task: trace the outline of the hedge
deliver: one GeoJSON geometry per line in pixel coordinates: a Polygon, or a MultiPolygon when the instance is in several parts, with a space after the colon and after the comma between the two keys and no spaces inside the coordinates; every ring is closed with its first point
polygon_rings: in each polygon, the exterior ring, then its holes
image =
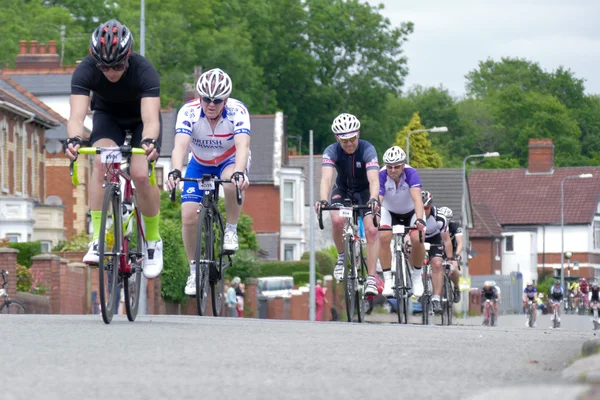
{"type": "Polygon", "coordinates": [[[23,265],[27,267],[31,267],[32,263],[32,257],[41,253],[41,242],[10,242],[9,247],[19,250],[19,253],[17,253],[17,264],[23,265]]]}
{"type": "MultiPolygon", "coordinates": [[[[295,286],[298,287],[303,286],[309,283],[310,278],[309,274],[311,273],[304,271],[297,271],[299,272],[294,272],[292,276],[293,276],[295,286]]],[[[317,272],[316,271],[316,276],[315,280],[319,279],[323,280],[323,275],[317,272]]]]}
{"type": "Polygon", "coordinates": [[[293,276],[294,272],[309,272],[309,261],[271,261],[262,263],[259,272],[258,277],[281,276],[293,276]]]}
{"type": "MultiPolygon", "coordinates": [[[[315,252],[315,256],[316,270],[323,275],[332,275],[335,267],[336,260],[328,251],[324,251],[320,250],[315,252]]],[[[310,254],[309,252],[304,252],[301,258],[303,260],[309,260],[310,254]]]]}

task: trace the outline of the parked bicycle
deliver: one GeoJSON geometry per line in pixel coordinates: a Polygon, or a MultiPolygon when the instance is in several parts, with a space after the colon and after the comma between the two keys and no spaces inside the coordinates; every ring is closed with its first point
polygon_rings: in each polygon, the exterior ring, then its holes
{"type": "MultiPolygon", "coordinates": [[[[412,289],[411,268],[408,261],[409,257],[407,248],[410,243],[405,243],[405,236],[412,230],[417,228],[413,226],[406,229],[404,225],[395,225],[390,228],[379,228],[380,231],[392,231],[392,246],[395,256],[395,265],[392,271],[394,275],[394,295],[396,302],[396,307],[398,318],[398,323],[408,324],[408,314],[409,300],[412,295],[412,289]]],[[[420,242],[423,241],[422,231],[419,231],[420,242]]]]}
{"type": "Polygon", "coordinates": [[[11,300],[8,295],[6,288],[8,284],[6,277],[8,275],[8,271],[4,270],[0,270],[0,273],[3,281],[2,286],[0,289],[0,301],[5,300],[0,306],[0,314],[27,314],[26,308],[23,304],[15,300],[11,300]]]}
{"type": "MultiPolygon", "coordinates": [[[[326,207],[319,206],[318,213],[319,229],[324,229],[322,217],[322,211],[333,210],[339,211],[340,217],[347,218],[343,230],[343,237],[345,242],[344,259],[344,272],[343,277],[345,292],[346,311],[348,322],[352,322],[355,320],[360,323],[364,320],[364,314],[367,308],[367,302],[364,298],[364,286],[368,276],[366,263],[363,252],[362,242],[359,236],[358,223],[358,217],[361,210],[371,210],[370,206],[352,204],[352,199],[345,199],[343,205],[334,205],[326,207]]],[[[373,224],[377,227],[376,217],[373,224]]]]}
{"type": "MultiPolygon", "coordinates": [[[[210,292],[213,316],[222,316],[224,299],[224,273],[232,264],[231,256],[234,251],[227,251],[223,249],[224,224],[218,208],[219,190],[220,185],[227,184],[232,184],[231,180],[222,180],[211,174],[205,174],[200,178],[180,178],[180,181],[196,182],[204,195],[202,205],[197,211],[199,215],[197,241],[193,263],[196,268],[196,299],[198,314],[202,316],[206,315],[206,306],[208,299],[208,291],[210,286],[210,292]]],[[[241,205],[242,197],[240,188],[236,185],[237,204],[241,205]]],[[[175,189],[172,189],[170,197],[171,201],[175,201],[175,189]]]]}
{"type": "Polygon", "coordinates": [[[485,326],[489,326],[493,327],[496,326],[497,317],[496,312],[495,304],[495,300],[486,299],[485,303],[484,304],[484,316],[483,325],[485,326]]]}
{"type": "MultiPolygon", "coordinates": [[[[142,216],[137,206],[136,194],[129,171],[132,155],[145,155],[143,148],[135,148],[131,146],[132,131],[126,130],[124,145],[107,147],[83,147],[79,149],[78,154],[100,155],[102,163],[106,164],[104,201],[103,199],[101,226],[98,239],[100,308],[104,322],[110,324],[120,298],[119,286],[123,286],[126,312],[129,321],[134,321],[138,313],[141,291],[141,276],[147,243],[142,216]]],[[[79,184],[77,160],[73,160],[70,166],[72,181],[75,186],[79,184]]],[[[156,185],[153,163],[149,162],[148,169],[151,184],[156,185]]]]}
{"type": "Polygon", "coordinates": [[[443,262],[442,266],[444,273],[444,280],[442,292],[441,301],[442,310],[441,317],[442,325],[452,325],[453,314],[454,296],[454,285],[451,278],[451,274],[453,271],[453,265],[450,261],[452,260],[447,260],[443,262]]]}

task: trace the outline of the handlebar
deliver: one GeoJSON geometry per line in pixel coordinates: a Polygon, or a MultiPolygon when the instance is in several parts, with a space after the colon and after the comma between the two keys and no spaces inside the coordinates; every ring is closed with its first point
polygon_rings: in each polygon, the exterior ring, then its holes
{"type": "MultiPolygon", "coordinates": [[[[423,234],[421,230],[415,225],[407,227],[404,229],[410,231],[417,230],[419,233],[419,242],[422,243],[423,243],[423,234]]],[[[393,233],[393,227],[379,227],[378,231],[392,231],[393,233]]]]}
{"type": "MultiPolygon", "coordinates": [[[[212,181],[216,184],[227,184],[225,183],[233,184],[232,180],[217,179],[216,176],[209,174],[203,174],[202,178],[189,178],[181,177],[178,181],[189,182],[194,182],[199,183],[201,182],[212,181]]],[[[242,195],[239,186],[235,184],[236,190],[236,196],[237,204],[240,205],[242,204],[242,195]]],[[[170,192],[170,200],[175,203],[176,197],[176,188],[173,188],[170,192]]]]}
{"type": "MultiPolygon", "coordinates": [[[[353,217],[358,211],[363,210],[369,210],[373,211],[371,206],[365,205],[351,205],[347,206],[341,205],[334,205],[325,207],[319,206],[318,211],[318,216],[319,226],[322,231],[324,228],[322,217],[322,211],[346,209],[352,209],[353,217]]],[[[375,227],[378,227],[377,219],[374,215],[373,222],[375,227]]]]}

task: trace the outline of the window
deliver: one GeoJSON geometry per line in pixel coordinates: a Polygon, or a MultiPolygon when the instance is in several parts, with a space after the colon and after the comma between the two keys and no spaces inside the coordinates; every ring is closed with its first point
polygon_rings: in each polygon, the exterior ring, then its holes
{"type": "Polygon", "coordinates": [[[294,206],[295,202],[294,195],[295,190],[294,189],[294,181],[284,181],[283,202],[284,202],[283,209],[284,215],[284,219],[283,217],[284,222],[295,222],[295,213],[294,206]]]}
{"type": "Polygon", "coordinates": [[[596,249],[600,249],[600,221],[594,221],[594,248],[596,249]]]}
{"type": "Polygon", "coordinates": [[[291,244],[285,244],[284,247],[284,261],[294,261],[294,255],[295,245],[291,244]]]}
{"type": "Polygon", "coordinates": [[[41,241],[41,252],[43,253],[47,253],[51,252],[52,244],[50,241],[41,241]]]}
{"type": "Polygon", "coordinates": [[[506,236],[505,239],[505,251],[508,252],[513,252],[514,250],[514,246],[513,242],[514,236],[510,235],[512,236],[506,236]]]}
{"type": "Polygon", "coordinates": [[[8,233],[10,234],[6,234],[6,238],[9,239],[9,242],[19,242],[20,236],[20,234],[14,233],[8,233]]]}

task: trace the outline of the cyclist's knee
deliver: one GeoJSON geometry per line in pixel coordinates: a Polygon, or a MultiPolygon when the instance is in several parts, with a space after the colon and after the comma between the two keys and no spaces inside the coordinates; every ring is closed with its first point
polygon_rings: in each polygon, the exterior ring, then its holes
{"type": "Polygon", "coordinates": [[[377,241],[378,237],[378,228],[375,227],[371,225],[365,229],[365,234],[366,238],[369,243],[377,241]]]}
{"type": "Polygon", "coordinates": [[[391,242],[392,236],[392,232],[390,231],[381,231],[379,234],[379,239],[381,244],[384,245],[388,245],[389,248],[389,243],[391,242]]]}

